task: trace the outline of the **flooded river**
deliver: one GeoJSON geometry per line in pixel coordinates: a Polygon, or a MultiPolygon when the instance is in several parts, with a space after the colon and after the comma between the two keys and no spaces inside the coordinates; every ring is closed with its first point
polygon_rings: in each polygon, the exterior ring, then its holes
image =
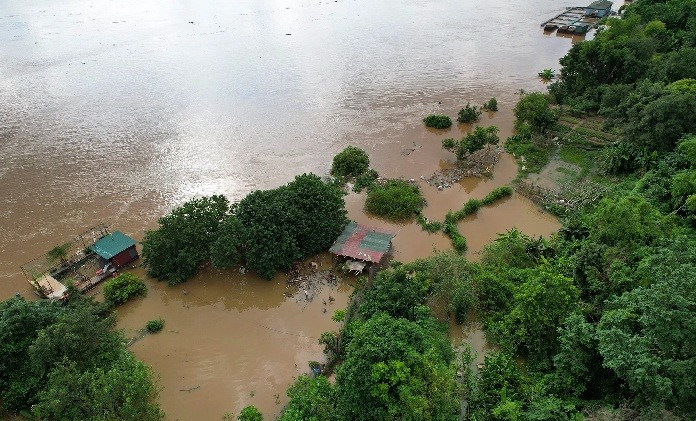
{"type": "MultiPolygon", "coordinates": [[[[254,189],[278,187],[302,172],[327,174],[332,156],[350,143],[368,150],[374,167],[384,176],[420,179],[449,164],[454,155],[440,148],[442,138],[461,136],[469,127],[455,126],[445,132],[424,129],[420,118],[435,111],[453,116],[468,100],[477,105],[495,96],[502,111],[482,117],[481,124],[499,125],[502,139],[512,132],[512,110],[519,90],[543,89],[535,74],[543,68],[554,68],[573,40],[541,33],[541,21],[576,3],[569,0],[541,0],[536,2],[415,0],[351,1],[134,1],[33,0],[0,2],[0,232],[0,299],[33,294],[19,266],[102,221],[139,239],[167,210],[195,196],[221,192],[236,201],[254,189]]],[[[250,403],[258,406],[268,418],[277,414],[286,399],[283,392],[294,376],[306,371],[306,361],[322,357],[315,338],[336,326],[318,299],[307,306],[285,296],[285,277],[268,282],[235,273],[219,273],[208,269],[177,289],[149,280],[150,294],[119,309],[119,325],[132,337],[148,318],[164,317],[166,331],[137,340],[130,349],[154,368],[160,379],[162,406],[171,419],[217,419],[250,403]]],[[[514,226],[531,235],[547,235],[559,228],[556,220],[516,195],[463,220],[458,227],[468,242],[470,259],[498,233],[514,226]]],[[[446,212],[513,180],[517,164],[506,154],[496,166],[492,179],[468,179],[442,192],[421,182],[428,201],[426,217],[442,220],[446,212]]],[[[408,261],[450,246],[442,234],[427,234],[414,224],[388,226],[395,231],[394,259],[408,261]]],[[[353,194],[346,197],[351,219],[375,225],[388,225],[362,213],[362,196],[353,194]]],[[[337,299],[329,310],[344,305],[351,287],[341,286],[321,292],[337,299]]]]}

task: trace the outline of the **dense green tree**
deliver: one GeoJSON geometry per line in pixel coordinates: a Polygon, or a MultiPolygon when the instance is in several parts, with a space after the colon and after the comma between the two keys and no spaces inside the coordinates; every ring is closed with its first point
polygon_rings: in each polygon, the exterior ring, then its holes
{"type": "Polygon", "coordinates": [[[588,226],[592,227],[589,237],[590,241],[627,251],[632,251],[643,245],[650,245],[656,240],[670,234],[674,227],[669,217],[664,216],[642,197],[637,195],[629,195],[615,199],[603,199],[592,213],[588,215],[588,226]]]}
{"type": "Polygon", "coordinates": [[[383,419],[388,420],[457,420],[459,406],[453,372],[449,364],[452,358],[450,346],[441,331],[433,328],[431,323],[422,323],[393,318],[383,313],[374,316],[360,326],[348,348],[344,362],[337,371],[337,413],[340,419],[363,420],[383,419]]]}
{"type": "Polygon", "coordinates": [[[474,282],[474,278],[478,273],[477,267],[467,261],[466,257],[453,251],[436,253],[429,257],[406,265],[405,269],[412,280],[411,282],[417,281],[417,285],[422,285],[427,288],[428,300],[433,307],[445,309],[453,315],[457,323],[463,323],[469,311],[477,305],[476,289],[474,282]]]}
{"type": "Polygon", "coordinates": [[[285,193],[285,206],[293,208],[294,218],[292,229],[295,234],[295,240],[304,258],[326,250],[332,245],[347,223],[347,213],[341,191],[325,183],[317,176],[313,174],[304,174],[296,177],[294,181],[288,184],[285,193]]]}
{"type": "Polygon", "coordinates": [[[412,320],[416,317],[416,309],[423,304],[428,289],[422,278],[407,272],[406,268],[400,267],[395,270],[383,271],[379,272],[373,281],[371,287],[365,290],[359,310],[360,313],[366,320],[378,313],[385,313],[396,318],[404,318],[412,320]]]}
{"type": "Polygon", "coordinates": [[[48,373],[55,363],[67,358],[76,364],[78,369],[85,370],[91,367],[111,364],[120,356],[124,339],[120,332],[114,330],[116,320],[114,315],[104,311],[102,307],[88,303],[72,306],[69,311],[59,313],[54,322],[40,331],[28,349],[28,356],[32,362],[34,370],[40,373],[48,373]]]}
{"type": "Polygon", "coordinates": [[[517,229],[513,228],[502,234],[499,234],[497,239],[484,247],[481,260],[483,264],[493,266],[509,266],[517,268],[527,268],[535,266],[540,258],[550,254],[550,248],[545,240],[541,239],[536,240],[528,236],[517,229]]]}
{"type": "Polygon", "coordinates": [[[287,207],[288,203],[284,200],[283,187],[277,189],[264,191],[255,191],[246,196],[238,205],[234,216],[240,229],[236,234],[241,248],[241,254],[248,267],[256,272],[262,277],[269,279],[274,275],[277,270],[288,270],[292,263],[302,257],[301,250],[295,240],[293,229],[295,215],[292,208],[287,207]]]}
{"type": "Polygon", "coordinates": [[[279,421],[325,421],[338,420],[336,413],[336,392],[334,388],[324,376],[320,376],[313,378],[302,374],[287,391],[290,400],[279,417],[279,421]]]}
{"type": "Polygon", "coordinates": [[[557,115],[550,107],[550,103],[547,96],[538,92],[534,92],[523,95],[514,108],[514,114],[516,118],[516,126],[520,131],[527,125],[533,132],[543,133],[554,124],[557,119],[557,115]]]}
{"type": "Polygon", "coordinates": [[[667,407],[689,418],[696,416],[696,386],[693,381],[693,374],[696,370],[696,293],[696,265],[691,261],[665,270],[656,270],[651,287],[640,287],[611,300],[597,328],[600,353],[604,359],[604,365],[614,370],[620,378],[624,379],[643,404],[667,407]]]}
{"type": "Polygon", "coordinates": [[[559,348],[553,360],[555,370],[551,378],[552,388],[559,395],[575,398],[598,399],[618,393],[620,389],[620,381],[611,370],[603,366],[603,360],[599,353],[595,325],[586,321],[582,314],[574,313],[567,317],[558,331],[559,339],[559,348]]]}
{"type": "Polygon", "coordinates": [[[72,289],[67,303],[57,303],[44,300],[29,302],[16,298],[0,303],[0,351],[4,355],[0,365],[0,388],[3,408],[15,411],[31,409],[34,415],[40,419],[159,419],[163,416],[155,402],[156,392],[149,370],[125,350],[123,334],[114,330],[115,319],[106,306],[81,296],[72,289]]]}
{"type": "Polygon", "coordinates": [[[15,298],[0,303],[0,354],[4,357],[0,358],[0,396],[3,407],[15,411],[28,407],[36,401],[36,395],[43,385],[44,373],[34,369],[32,362],[27,355],[27,351],[42,330],[54,323],[59,315],[68,310],[55,302],[44,300],[33,302],[15,298]]]}
{"type": "Polygon", "coordinates": [[[498,336],[503,345],[508,349],[528,356],[531,362],[535,364],[547,364],[555,352],[558,346],[557,337],[557,329],[576,306],[579,294],[571,279],[559,274],[549,264],[525,271],[528,280],[518,287],[514,295],[514,303],[512,309],[503,319],[499,326],[498,336]]]}
{"type": "Polygon", "coordinates": [[[639,151],[639,156],[646,160],[653,152],[664,153],[673,150],[682,136],[696,131],[696,121],[692,118],[696,113],[696,96],[692,93],[674,93],[670,92],[659,97],[645,105],[640,104],[629,110],[625,133],[631,145],[639,151]]]}
{"type": "Polygon", "coordinates": [[[201,265],[210,259],[210,247],[217,237],[220,224],[227,216],[229,212],[229,203],[222,194],[198,199],[192,199],[158,220],[159,227],[155,230],[147,231],[143,240],[143,260],[148,270],[149,275],[160,280],[166,280],[171,284],[181,283],[193,276],[201,265]]]}
{"type": "Polygon", "coordinates": [[[369,168],[369,158],[366,152],[359,148],[352,146],[348,146],[341,152],[334,156],[330,174],[336,177],[356,178],[365,173],[369,168]]]}
{"type": "Polygon", "coordinates": [[[219,267],[232,267],[238,263],[243,263],[263,277],[269,279],[279,270],[288,270],[293,262],[328,249],[341,232],[347,221],[343,195],[339,190],[325,183],[315,174],[302,174],[288,184],[272,190],[256,191],[249,194],[233,208],[233,214],[221,225],[220,234],[214,244],[211,253],[213,262],[219,267]]]}
{"type": "Polygon", "coordinates": [[[88,370],[82,370],[75,361],[65,359],[58,362],[51,372],[46,385],[39,395],[39,401],[32,409],[32,413],[40,419],[67,420],[147,420],[162,420],[164,415],[154,402],[157,396],[157,391],[151,380],[152,371],[141,362],[136,360],[129,352],[122,350],[119,356],[111,364],[95,367],[88,370]]]}
{"type": "MultiPolygon", "coordinates": [[[[523,375],[509,354],[502,352],[493,352],[485,356],[483,368],[478,374],[477,385],[478,389],[472,402],[472,412],[476,418],[489,419],[506,419],[499,416],[492,418],[493,412],[495,408],[510,402],[517,402],[518,404],[524,400],[524,395],[523,391],[525,380],[523,375]]],[[[499,410],[499,415],[504,411],[499,410]]]]}

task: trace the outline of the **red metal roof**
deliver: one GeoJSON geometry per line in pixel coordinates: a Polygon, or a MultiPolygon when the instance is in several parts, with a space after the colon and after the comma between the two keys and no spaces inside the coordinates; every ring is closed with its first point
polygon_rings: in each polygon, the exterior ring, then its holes
{"type": "Polygon", "coordinates": [[[334,243],[329,252],[334,254],[360,260],[372,262],[379,262],[389,249],[394,234],[387,230],[369,227],[351,221],[345,228],[343,232],[334,243]]]}

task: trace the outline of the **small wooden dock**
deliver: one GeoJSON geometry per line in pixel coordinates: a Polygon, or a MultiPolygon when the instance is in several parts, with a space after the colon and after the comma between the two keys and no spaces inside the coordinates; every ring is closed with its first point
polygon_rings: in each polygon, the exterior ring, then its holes
{"type": "Polygon", "coordinates": [[[587,16],[585,14],[585,7],[570,7],[563,12],[542,23],[541,26],[545,31],[549,32],[558,31],[558,33],[585,34],[598,22],[598,18],[587,16]]]}

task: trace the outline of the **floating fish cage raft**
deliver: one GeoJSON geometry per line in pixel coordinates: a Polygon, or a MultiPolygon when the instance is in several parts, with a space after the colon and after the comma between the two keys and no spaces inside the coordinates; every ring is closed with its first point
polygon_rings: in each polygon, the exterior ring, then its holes
{"type": "Polygon", "coordinates": [[[615,14],[611,9],[613,2],[606,0],[598,0],[585,7],[571,7],[541,24],[542,28],[547,32],[551,32],[556,31],[560,34],[564,34],[584,35],[597,25],[599,20],[607,16],[611,16],[615,14]]]}
{"type": "Polygon", "coordinates": [[[70,241],[56,247],[45,254],[21,266],[21,269],[39,296],[51,299],[63,299],[67,291],[67,284],[71,283],[79,290],[83,292],[90,290],[105,279],[115,274],[120,267],[138,258],[134,240],[119,231],[110,232],[106,224],[100,224],[89,229],[75,237],[70,241]]]}

